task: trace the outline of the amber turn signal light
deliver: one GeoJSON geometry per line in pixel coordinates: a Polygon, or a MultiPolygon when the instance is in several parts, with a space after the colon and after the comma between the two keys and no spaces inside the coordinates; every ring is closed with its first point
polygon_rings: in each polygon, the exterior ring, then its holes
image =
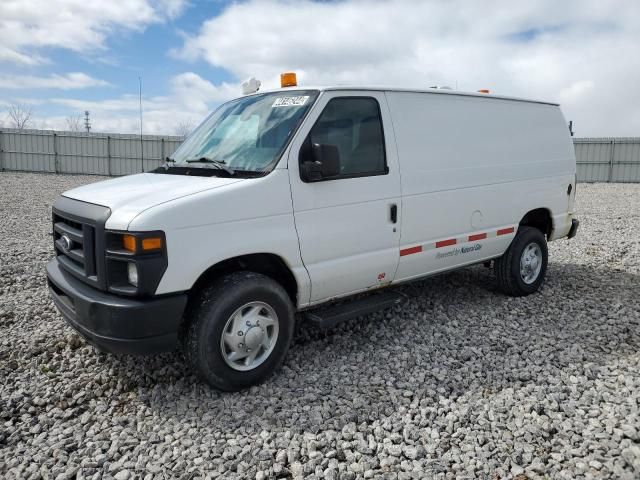
{"type": "Polygon", "coordinates": [[[149,237],[151,238],[146,238],[142,239],[142,250],[145,251],[157,250],[162,248],[162,239],[159,237],[149,237]]]}
{"type": "MultiPolygon", "coordinates": [[[[140,246],[142,251],[146,252],[149,251],[158,250],[162,248],[162,237],[149,237],[147,238],[142,238],[140,246]]],[[[137,253],[138,247],[135,236],[127,234],[122,235],[123,244],[123,248],[127,251],[131,253],[137,253]]]]}
{"type": "Polygon", "coordinates": [[[137,252],[136,251],[136,240],[135,236],[126,234],[122,236],[123,244],[123,248],[127,251],[133,253],[137,252]]]}

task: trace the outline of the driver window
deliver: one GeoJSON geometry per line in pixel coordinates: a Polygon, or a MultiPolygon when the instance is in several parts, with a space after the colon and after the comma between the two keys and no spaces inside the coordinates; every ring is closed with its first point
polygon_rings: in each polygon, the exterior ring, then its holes
{"type": "Polygon", "coordinates": [[[326,144],[336,146],[339,152],[340,162],[340,175],[332,179],[343,177],[348,178],[361,176],[380,175],[388,173],[386,163],[384,137],[378,101],[369,97],[342,97],[330,100],[326,106],[309,134],[310,144],[326,144]]]}

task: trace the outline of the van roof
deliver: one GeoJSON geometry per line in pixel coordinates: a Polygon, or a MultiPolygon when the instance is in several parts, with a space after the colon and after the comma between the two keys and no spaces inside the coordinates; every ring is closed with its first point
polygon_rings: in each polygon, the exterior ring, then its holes
{"type": "Polygon", "coordinates": [[[525,98],[474,92],[468,92],[450,89],[434,88],[427,88],[423,89],[381,86],[351,85],[319,86],[299,86],[264,90],[256,93],[287,91],[306,90],[335,91],[346,90],[355,91],[388,91],[407,92],[450,95],[476,97],[491,99],[496,99],[559,106],[559,104],[552,102],[525,98]]]}

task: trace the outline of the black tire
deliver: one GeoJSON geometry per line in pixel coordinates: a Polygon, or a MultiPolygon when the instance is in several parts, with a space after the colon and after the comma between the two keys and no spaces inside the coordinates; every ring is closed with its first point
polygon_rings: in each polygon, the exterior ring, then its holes
{"type": "Polygon", "coordinates": [[[516,297],[529,295],[537,291],[544,279],[546,273],[548,257],[548,251],[545,235],[539,230],[532,227],[520,226],[515,236],[506,252],[494,262],[494,268],[499,287],[505,294],[516,297]],[[531,243],[537,244],[540,249],[542,256],[542,263],[540,271],[538,275],[532,283],[526,283],[522,277],[520,271],[520,263],[524,249],[528,247],[531,243]]]}
{"type": "Polygon", "coordinates": [[[226,391],[237,391],[259,383],[265,379],[281,365],[289,347],[294,328],[294,307],[287,293],[282,286],[269,277],[253,272],[242,271],[227,275],[205,287],[191,299],[186,316],[186,324],[183,337],[183,349],[188,363],[201,379],[215,388],[226,391]],[[228,365],[223,356],[221,342],[224,328],[228,320],[236,310],[250,302],[262,302],[270,306],[275,312],[278,318],[278,334],[275,346],[264,362],[251,370],[239,371],[228,365]]]}

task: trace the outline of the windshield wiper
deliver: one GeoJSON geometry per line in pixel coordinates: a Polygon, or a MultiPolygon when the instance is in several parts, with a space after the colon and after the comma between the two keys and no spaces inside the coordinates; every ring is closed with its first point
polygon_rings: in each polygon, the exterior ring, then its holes
{"type": "Polygon", "coordinates": [[[175,165],[176,160],[172,158],[167,156],[166,158],[165,156],[165,163],[160,167],[162,167],[166,170],[167,170],[171,167],[170,163],[174,163],[175,165]]]}
{"type": "Polygon", "coordinates": [[[254,178],[261,177],[267,175],[270,171],[254,170],[234,169],[234,171],[237,175],[241,175],[250,178],[254,178]]]}
{"type": "Polygon", "coordinates": [[[225,161],[222,161],[207,157],[202,157],[198,159],[190,159],[186,160],[186,163],[203,163],[215,165],[219,169],[226,171],[230,175],[235,175],[235,170],[230,167],[226,165],[225,161]]]}

